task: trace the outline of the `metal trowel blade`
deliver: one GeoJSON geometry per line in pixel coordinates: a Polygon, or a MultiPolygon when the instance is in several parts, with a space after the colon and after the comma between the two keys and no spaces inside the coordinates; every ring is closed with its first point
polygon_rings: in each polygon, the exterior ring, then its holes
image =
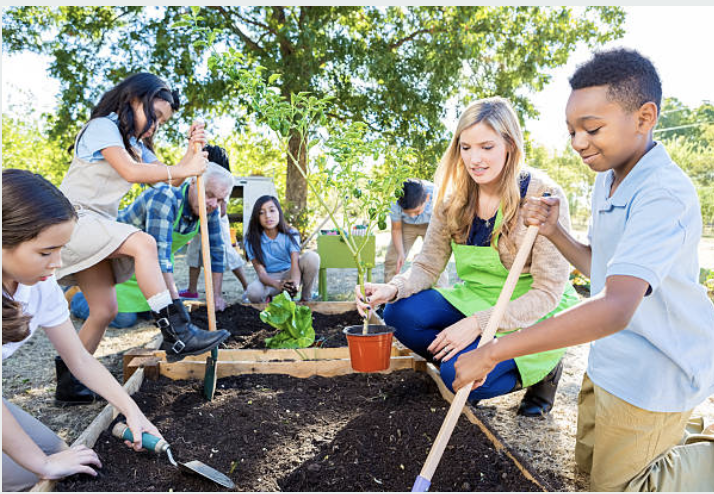
{"type": "Polygon", "coordinates": [[[208,479],[226,488],[231,489],[235,489],[235,484],[230,478],[213,468],[197,460],[187,462],[183,463],[179,462],[180,468],[208,479]]]}

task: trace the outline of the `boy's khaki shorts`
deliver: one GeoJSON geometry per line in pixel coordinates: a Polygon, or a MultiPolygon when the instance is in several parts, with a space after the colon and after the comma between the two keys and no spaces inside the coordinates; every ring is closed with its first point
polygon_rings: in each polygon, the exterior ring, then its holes
{"type": "Polygon", "coordinates": [[[701,418],[690,419],[691,411],[676,413],[651,412],[634,406],[593,384],[586,373],[578,399],[578,420],[575,455],[577,466],[591,475],[590,491],[714,491],[714,433],[703,434],[705,424],[701,418]]]}

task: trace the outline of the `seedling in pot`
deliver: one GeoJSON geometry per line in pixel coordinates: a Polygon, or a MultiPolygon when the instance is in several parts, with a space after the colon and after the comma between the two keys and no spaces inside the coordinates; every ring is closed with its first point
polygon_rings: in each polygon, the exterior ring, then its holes
{"type": "MultiPolygon", "coordinates": [[[[308,92],[292,93],[287,97],[272,85],[280,78],[281,74],[264,75],[265,68],[238,69],[245,56],[231,46],[219,52],[219,46],[214,41],[218,33],[202,26],[196,13],[183,15],[174,27],[190,29],[196,38],[193,43],[196,48],[206,48],[210,54],[207,65],[212,75],[225,81],[227,90],[241,94],[248,109],[257,122],[270,128],[276,136],[280,150],[284,152],[292,166],[304,177],[313,196],[331,220],[353,257],[358,271],[359,284],[364,295],[366,266],[361,257],[365,237],[372,235],[377,229],[386,230],[388,212],[392,203],[398,199],[404,180],[410,176],[417,159],[415,151],[404,146],[396,146],[373,134],[366,123],[355,120],[347,123],[330,116],[339,113],[333,95],[319,97],[308,92]],[[339,220],[335,215],[338,208],[327,205],[330,197],[343,206],[343,214],[339,220]],[[355,225],[361,225],[358,236],[349,235],[355,225]]],[[[366,316],[362,333],[367,334],[369,322],[366,316]]]]}
{"type": "MultiPolygon", "coordinates": [[[[416,153],[407,147],[394,145],[372,134],[366,123],[359,121],[347,123],[329,117],[337,113],[333,96],[318,97],[308,92],[292,93],[288,98],[272,85],[282,75],[273,74],[266,78],[263,74],[265,68],[237,69],[244,56],[231,46],[220,53],[214,41],[216,33],[199,25],[196,16],[184,15],[176,27],[189,26],[197,37],[194,46],[207,48],[211,54],[206,65],[213,76],[225,80],[227,88],[240,94],[257,122],[270,128],[277,138],[280,150],[288,156],[289,166],[293,166],[305,180],[313,196],[335,226],[353,258],[358,272],[358,283],[364,297],[366,266],[361,254],[366,244],[365,239],[379,229],[386,229],[388,212],[392,203],[398,199],[404,180],[412,175],[412,165],[416,163],[416,153]],[[328,206],[329,197],[342,206],[343,213],[339,221],[336,215],[337,207],[328,206]],[[355,225],[361,225],[359,236],[349,235],[355,225]]],[[[361,334],[363,339],[370,335],[369,314],[364,319],[361,334]]]]}

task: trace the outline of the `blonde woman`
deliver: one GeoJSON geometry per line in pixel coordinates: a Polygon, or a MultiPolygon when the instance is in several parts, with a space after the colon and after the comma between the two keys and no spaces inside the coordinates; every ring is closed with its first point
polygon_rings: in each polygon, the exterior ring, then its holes
{"type": "MultiPolygon", "coordinates": [[[[569,215],[563,190],[543,173],[523,166],[523,139],[516,114],[507,100],[498,97],[480,100],[468,107],[460,117],[455,134],[436,172],[437,195],[432,220],[427,231],[422,250],[409,270],[395,277],[387,284],[366,284],[366,300],[356,291],[358,309],[362,312],[388,302],[384,312],[385,322],[396,328],[396,337],[415,352],[440,364],[442,380],[450,387],[454,379],[454,365],[459,355],[475,348],[491,314],[526,231],[521,215],[524,198],[548,192],[561,199],[560,222],[569,228],[569,215]],[[460,282],[451,288],[433,288],[453,253],[460,282]]],[[[578,300],[568,281],[570,264],[547,239],[538,236],[499,328],[501,335],[529,326],[575,304],[578,300]]],[[[484,385],[471,392],[470,400],[474,402],[529,387],[517,413],[528,416],[543,416],[551,410],[562,369],[562,349],[501,362],[489,375],[484,385]]]]}

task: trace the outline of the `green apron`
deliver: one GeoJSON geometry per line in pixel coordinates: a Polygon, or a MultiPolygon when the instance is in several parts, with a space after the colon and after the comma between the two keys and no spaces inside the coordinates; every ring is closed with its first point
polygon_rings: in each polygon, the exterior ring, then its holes
{"type": "MultiPolygon", "coordinates": [[[[502,264],[497,250],[490,246],[486,247],[457,244],[452,241],[451,245],[455,258],[457,274],[463,282],[451,288],[435,288],[445,299],[466,316],[492,308],[496,304],[509,272],[502,264]]],[[[543,379],[555,366],[566,350],[559,349],[515,358],[515,362],[521,377],[521,383],[524,388],[536,383],[543,379]]],[[[579,299],[573,287],[568,283],[558,306],[538,321],[546,319],[561,311],[578,303],[579,299]]],[[[513,293],[511,300],[519,298],[530,290],[533,279],[530,273],[521,273],[513,293]]],[[[499,207],[495,223],[494,230],[502,221],[502,213],[499,207]]],[[[497,337],[513,332],[497,334],[497,337]]],[[[499,239],[495,239],[496,246],[499,239]]]]}
{"type": "MultiPolygon", "coordinates": [[[[116,286],[117,299],[119,312],[124,313],[130,312],[132,313],[149,311],[150,308],[138,285],[135,274],[129,280],[116,286]]],[[[173,224],[172,237],[171,262],[174,263],[174,253],[189,242],[199,232],[200,222],[193,231],[185,234],[178,233],[176,229],[181,218],[186,201],[183,201],[173,224]]],[[[185,193],[189,184],[182,185],[182,196],[185,197],[185,193]]]]}

